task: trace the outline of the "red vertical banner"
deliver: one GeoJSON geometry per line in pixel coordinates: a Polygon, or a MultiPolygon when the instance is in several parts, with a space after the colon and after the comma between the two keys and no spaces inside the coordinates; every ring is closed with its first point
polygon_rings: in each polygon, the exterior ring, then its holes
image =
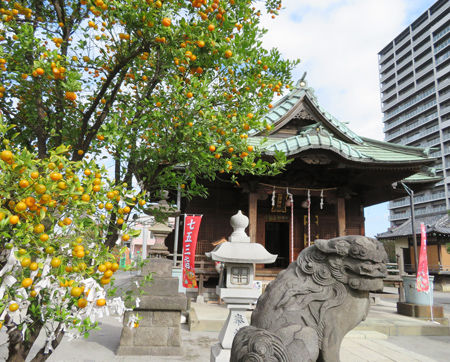
{"type": "Polygon", "coordinates": [[[202,215],[185,215],[184,229],[183,236],[183,244],[182,267],[182,274],[183,286],[187,288],[196,288],[197,284],[195,274],[195,254],[198,235],[202,217],[202,215]]]}
{"type": "Polygon", "coordinates": [[[421,244],[419,256],[419,264],[417,274],[416,283],[416,287],[417,291],[422,292],[429,292],[429,276],[428,272],[427,253],[427,246],[426,231],[425,226],[422,222],[420,226],[421,234],[421,244]]]}

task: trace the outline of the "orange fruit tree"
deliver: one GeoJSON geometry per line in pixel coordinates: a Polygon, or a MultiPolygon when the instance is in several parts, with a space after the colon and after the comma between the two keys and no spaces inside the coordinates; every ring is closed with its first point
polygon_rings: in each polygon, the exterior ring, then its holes
{"type": "MultiPolygon", "coordinates": [[[[83,335],[96,326],[92,317],[105,312],[105,308],[122,311],[124,306],[119,297],[107,302],[107,289],[114,279],[114,274],[119,268],[115,257],[103,243],[103,236],[110,228],[108,215],[120,209],[130,210],[137,201],[136,195],[131,194],[122,186],[114,186],[107,176],[105,169],[98,167],[94,161],[72,161],[67,158],[68,148],[64,146],[49,151],[48,157],[39,159],[37,155],[14,146],[14,140],[0,145],[0,152],[9,156],[0,160],[0,236],[0,248],[5,261],[0,266],[0,319],[10,333],[17,331],[28,330],[28,336],[36,336],[45,324],[48,336],[61,334],[64,328],[70,329],[75,328],[83,335]],[[117,199],[112,200],[110,211],[98,206],[108,200],[108,192],[113,192],[117,199]],[[68,188],[61,189],[57,186],[60,180],[64,180],[68,188]],[[55,178],[54,165],[58,165],[59,175],[55,178]],[[23,189],[23,180],[28,180],[29,186],[23,189]],[[83,195],[89,195],[89,203],[83,200],[83,195]],[[102,187],[96,192],[92,189],[97,185],[102,187]],[[58,327],[52,331],[51,324],[58,327]],[[34,177],[39,169],[39,176],[34,177]],[[38,189],[34,185],[42,185],[38,189]]],[[[124,220],[121,224],[113,226],[125,237],[136,236],[137,232],[130,228],[130,223],[124,220]]],[[[6,140],[5,136],[7,127],[0,116],[0,139],[6,140]]]]}
{"type": "MultiPolygon", "coordinates": [[[[19,304],[26,300],[34,306],[36,322],[40,317],[40,303],[49,303],[47,308],[58,321],[62,318],[43,291],[54,288],[63,301],[66,282],[78,285],[91,277],[101,288],[112,280],[98,271],[97,265],[111,257],[109,251],[123,235],[127,240],[130,214],[145,207],[144,193],[157,199],[159,190],[180,191],[187,197],[208,195],[200,180],[212,180],[219,174],[232,182],[245,173],[261,175],[275,173],[285,164],[285,157],[279,153],[270,160],[262,160],[257,145],[249,144],[248,135],[257,130],[268,132],[270,128],[263,119],[274,96],[282,94],[291,83],[291,73],[298,61],[284,60],[276,49],[266,50],[261,43],[263,32],[256,0],[126,1],[94,0],[77,0],[53,3],[25,0],[1,2],[0,14],[0,111],[6,126],[2,131],[1,169],[0,212],[2,242],[15,258],[27,257],[40,266],[35,270],[25,269],[26,273],[16,280],[31,277],[34,299],[18,299],[18,293],[8,292],[3,295],[4,311],[8,303],[19,304]],[[105,172],[90,160],[103,158],[114,164],[114,180],[108,181],[105,172]]],[[[266,0],[267,13],[276,15],[281,7],[281,0],[266,0]]],[[[78,303],[69,294],[64,300],[71,307],[77,308],[78,303]]],[[[92,292],[85,298],[88,304],[95,288],[86,286],[92,292]]],[[[91,310],[88,305],[82,311],[91,310]]]]}
{"type": "MultiPolygon", "coordinates": [[[[117,163],[115,176],[117,184],[126,182],[131,190],[133,176],[138,180],[143,192],[161,189],[174,190],[184,183],[183,194],[187,196],[204,195],[206,191],[197,180],[211,178],[223,169],[231,180],[244,173],[263,174],[277,171],[285,160],[280,156],[272,162],[262,162],[257,148],[245,157],[234,157],[247,151],[249,132],[266,129],[262,119],[275,94],[281,94],[291,83],[291,71],[298,62],[283,60],[277,49],[267,50],[262,45],[261,9],[255,9],[257,1],[239,0],[226,1],[222,0],[164,1],[131,0],[124,2],[75,0],[54,6],[48,4],[43,12],[38,1],[2,2],[0,45],[0,108],[8,121],[13,119],[20,132],[15,142],[29,149],[36,148],[40,158],[48,157],[48,149],[64,144],[71,146],[69,158],[75,161],[106,155],[117,163]],[[231,154],[226,152],[226,141],[235,151],[231,154]],[[207,152],[211,144],[216,145],[216,152],[207,152]],[[233,169],[227,168],[228,161],[232,161],[233,169]],[[190,167],[181,169],[180,163],[190,167]]],[[[281,8],[281,0],[267,0],[265,5],[268,15],[276,15],[281,8]]],[[[106,244],[111,248],[119,236],[111,232],[106,244]]]]}

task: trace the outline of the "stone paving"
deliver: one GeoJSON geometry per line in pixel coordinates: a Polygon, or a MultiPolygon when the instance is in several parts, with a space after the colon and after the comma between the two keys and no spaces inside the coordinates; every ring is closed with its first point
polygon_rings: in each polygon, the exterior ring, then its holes
{"type": "MultiPolygon", "coordinates": [[[[121,325],[116,319],[110,317],[103,320],[101,330],[93,332],[89,338],[72,341],[64,340],[48,361],[53,362],[95,362],[118,361],[128,362],[153,361],[188,361],[209,362],[210,345],[217,342],[218,332],[188,332],[186,325],[182,330],[183,348],[184,352],[183,356],[116,356],[115,352],[119,344],[121,325]]],[[[441,362],[448,361],[448,353],[450,346],[450,337],[389,337],[381,333],[370,331],[352,331],[344,339],[341,351],[341,362],[389,361],[408,362],[417,361],[426,362],[437,361],[441,362]]]]}
{"type": "MultiPolygon", "coordinates": [[[[432,361],[445,362],[449,360],[450,342],[448,327],[430,322],[425,322],[402,316],[395,313],[395,302],[382,300],[378,305],[372,307],[367,320],[345,337],[341,349],[341,362],[396,361],[402,362],[419,361],[427,362],[432,361]],[[380,333],[379,328],[383,328],[384,333],[380,333]],[[434,334],[434,336],[428,336],[423,334],[434,334]],[[444,337],[443,331],[447,331],[444,337]]],[[[47,361],[54,362],[86,362],[121,361],[125,362],[140,361],[192,361],[205,362],[209,361],[210,351],[210,346],[218,341],[218,331],[189,331],[187,325],[183,325],[181,335],[183,342],[183,355],[178,357],[172,356],[117,356],[115,353],[119,345],[122,323],[114,317],[108,317],[101,320],[101,330],[93,331],[88,339],[81,339],[70,341],[64,338],[61,344],[47,361]]],[[[202,315],[198,310],[203,310],[203,315],[214,321],[211,325],[220,328],[221,320],[226,317],[227,309],[216,305],[204,304],[198,308],[193,302],[193,310],[202,315]]],[[[6,345],[6,335],[3,328],[0,332],[0,360],[4,360],[7,354],[6,345]]],[[[40,337],[38,344],[44,344],[44,338],[40,337]]]]}

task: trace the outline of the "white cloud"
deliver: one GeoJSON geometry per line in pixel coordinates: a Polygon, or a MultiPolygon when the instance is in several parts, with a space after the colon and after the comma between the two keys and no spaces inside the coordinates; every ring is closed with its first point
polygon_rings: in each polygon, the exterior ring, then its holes
{"type": "Polygon", "coordinates": [[[383,140],[378,71],[378,52],[403,30],[408,23],[407,15],[411,4],[406,0],[285,0],[283,4],[285,8],[275,20],[267,16],[263,20],[263,24],[269,31],[263,40],[267,48],[277,47],[286,58],[302,60],[295,73],[298,79],[304,71],[308,72],[307,78],[308,84],[316,90],[320,103],[332,114],[341,121],[348,122],[351,129],[360,135],[383,140]]]}

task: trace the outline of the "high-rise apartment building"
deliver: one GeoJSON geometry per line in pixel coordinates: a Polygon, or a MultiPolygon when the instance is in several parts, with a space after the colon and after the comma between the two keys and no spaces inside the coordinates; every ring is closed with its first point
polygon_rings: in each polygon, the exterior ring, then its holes
{"type": "MultiPolygon", "coordinates": [[[[444,215],[450,208],[450,0],[439,0],[379,52],[379,66],[381,89],[381,97],[385,137],[386,141],[406,145],[430,148],[430,155],[438,159],[436,166],[437,173],[443,180],[435,185],[432,189],[415,194],[415,213],[417,219],[435,215],[444,215]]],[[[389,202],[391,225],[399,225],[410,218],[409,198],[406,197],[389,202]]]]}

